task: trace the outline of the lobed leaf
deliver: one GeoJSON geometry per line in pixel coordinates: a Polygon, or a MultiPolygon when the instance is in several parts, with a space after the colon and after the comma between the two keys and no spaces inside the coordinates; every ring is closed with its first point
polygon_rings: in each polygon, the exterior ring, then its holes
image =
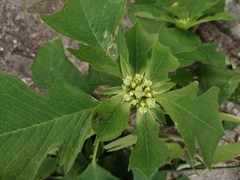
{"type": "Polygon", "coordinates": [[[85,83],[90,86],[107,85],[116,86],[121,84],[122,83],[122,79],[120,78],[107,73],[97,70],[91,66],[89,66],[87,79],[86,79],[85,83]]]}
{"type": "Polygon", "coordinates": [[[172,119],[177,127],[183,138],[191,158],[193,158],[196,151],[195,146],[196,141],[200,149],[204,164],[210,169],[211,169],[212,158],[216,147],[220,139],[224,134],[219,115],[218,108],[217,98],[219,90],[215,87],[210,88],[207,92],[200,96],[196,97],[198,83],[192,83],[192,84],[181,89],[161,94],[157,97],[157,101],[161,104],[172,119]]]}
{"type": "Polygon", "coordinates": [[[80,151],[87,135],[91,132],[91,120],[92,108],[96,107],[99,103],[89,95],[78,89],[66,83],[64,79],[55,71],[51,71],[50,76],[51,81],[48,83],[49,91],[46,95],[41,95],[34,92],[29,88],[20,80],[14,76],[0,71],[0,125],[0,140],[1,144],[0,151],[0,179],[4,180],[8,180],[12,179],[17,180],[33,179],[42,161],[50,150],[57,148],[60,159],[60,165],[64,166],[65,172],[68,172],[71,168],[77,155],[80,151]]]}
{"type": "Polygon", "coordinates": [[[85,180],[104,180],[102,179],[107,180],[119,180],[118,178],[114,176],[108,171],[99,165],[95,162],[93,161],[87,168],[82,174],[81,172],[81,174],[78,178],[78,179],[85,180]]]}
{"type": "Polygon", "coordinates": [[[113,43],[114,37],[114,33],[117,27],[124,15],[125,11],[125,0],[118,0],[114,1],[106,0],[68,0],[62,8],[62,9],[55,13],[51,15],[42,15],[41,17],[44,22],[54,30],[64,35],[76,40],[80,42],[79,46],[80,50],[68,49],[71,53],[81,60],[89,63],[97,69],[111,74],[117,76],[121,77],[121,73],[120,68],[114,58],[110,55],[109,50],[110,47],[113,43]]]}
{"type": "Polygon", "coordinates": [[[104,146],[104,150],[105,149],[109,152],[116,151],[127,147],[132,145],[136,143],[137,139],[137,136],[132,134],[128,135],[124,137],[123,137],[111,142],[104,146]]]}
{"type": "Polygon", "coordinates": [[[122,26],[120,24],[119,26],[118,33],[115,38],[116,38],[115,43],[116,41],[117,49],[117,54],[122,56],[124,60],[125,58],[126,62],[129,62],[129,54],[127,46],[126,38],[124,30],[122,26]]]}
{"type": "Polygon", "coordinates": [[[122,77],[121,70],[119,65],[113,57],[107,53],[102,49],[97,47],[91,46],[87,46],[79,44],[79,50],[72,49],[68,49],[68,51],[82,61],[90,63],[94,68],[101,71],[118,77],[122,77]]]}
{"type": "Polygon", "coordinates": [[[118,137],[126,127],[128,122],[129,113],[130,107],[131,104],[123,101],[123,94],[121,94],[108,99],[103,99],[102,103],[99,106],[94,112],[94,118],[92,121],[92,127],[98,138],[102,141],[108,141],[113,140],[113,139],[118,137]]]}
{"type": "Polygon", "coordinates": [[[136,168],[143,172],[147,177],[151,177],[150,176],[158,166],[164,163],[165,163],[166,157],[167,159],[170,155],[167,146],[159,139],[158,134],[159,128],[158,130],[158,125],[154,120],[153,116],[148,112],[141,115],[138,112],[137,117],[137,119],[136,124],[134,130],[134,134],[137,135],[137,142],[132,152],[130,159],[129,169],[136,168]]]}
{"type": "Polygon", "coordinates": [[[236,71],[218,68],[217,68],[213,66],[206,65],[202,65],[197,69],[196,74],[198,77],[200,85],[200,89],[199,94],[201,94],[205,92],[210,88],[213,86],[219,87],[220,91],[218,99],[219,104],[220,104],[226,100],[228,99],[238,86],[238,85],[240,82],[240,72],[236,71]]]}
{"type": "Polygon", "coordinates": [[[216,164],[220,162],[225,162],[231,160],[236,157],[239,156],[240,152],[240,143],[232,143],[234,144],[229,144],[221,146],[219,146],[217,147],[213,157],[213,163],[216,164]]]}
{"type": "Polygon", "coordinates": [[[176,57],[180,59],[180,63],[182,63],[182,59],[187,60],[192,63],[195,61],[199,61],[205,64],[206,64],[221,68],[225,68],[225,53],[223,52],[218,52],[216,51],[217,45],[217,43],[210,43],[208,44],[203,44],[199,46],[194,50],[190,52],[185,52],[177,54],[176,53],[176,57]]]}
{"type": "Polygon", "coordinates": [[[169,80],[168,75],[169,72],[175,70],[178,66],[179,65],[178,61],[172,54],[169,49],[158,42],[157,42],[153,48],[152,53],[152,55],[149,62],[147,64],[146,79],[148,79],[150,80],[155,84],[162,81],[166,81],[169,80]]]}
{"type": "Polygon", "coordinates": [[[126,33],[126,37],[129,54],[129,60],[130,68],[132,68],[134,74],[142,74],[145,72],[147,63],[148,57],[147,55],[154,45],[157,39],[157,34],[148,34],[143,28],[138,21],[134,24],[134,26],[129,29],[126,33]]]}
{"type": "Polygon", "coordinates": [[[204,11],[213,6],[219,1],[217,0],[194,0],[196,1],[188,0],[178,0],[179,6],[183,6],[186,10],[186,11],[189,15],[190,18],[193,18],[198,15],[203,13],[204,11]]]}
{"type": "MultiPolygon", "coordinates": [[[[158,41],[165,46],[169,48],[170,48],[171,52],[175,55],[179,53],[186,52],[190,52],[194,50],[197,46],[201,44],[201,41],[197,35],[188,31],[177,28],[169,27],[164,23],[155,21],[150,21],[146,19],[143,19],[139,18],[139,21],[144,29],[146,29],[148,33],[158,33],[158,41]]],[[[134,20],[131,21],[134,22],[134,20]]]]}
{"type": "Polygon", "coordinates": [[[41,19],[51,28],[57,32],[69,37],[80,42],[82,44],[90,45],[96,47],[102,47],[105,51],[112,43],[115,29],[119,24],[124,15],[125,9],[125,0],[113,0],[115,1],[107,0],[87,0],[89,1],[81,0],[68,0],[61,9],[57,12],[51,15],[41,15],[41,19]]]}
{"type": "Polygon", "coordinates": [[[50,41],[49,41],[42,46],[35,56],[33,64],[31,68],[32,73],[32,77],[35,83],[42,88],[47,89],[47,85],[45,82],[49,80],[49,71],[54,69],[55,70],[63,76],[68,82],[74,86],[78,87],[84,91],[87,92],[91,92],[92,88],[84,83],[86,79],[86,77],[78,70],[74,64],[72,64],[66,56],[64,52],[63,46],[60,39],[58,37],[57,39],[50,41]]]}

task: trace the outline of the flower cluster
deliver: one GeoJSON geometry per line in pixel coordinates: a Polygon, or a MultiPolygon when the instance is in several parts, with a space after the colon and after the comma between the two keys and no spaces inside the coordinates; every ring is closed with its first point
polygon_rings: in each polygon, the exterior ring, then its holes
{"type": "Polygon", "coordinates": [[[131,104],[137,107],[139,111],[140,114],[146,113],[147,112],[147,108],[151,108],[155,107],[155,98],[153,97],[156,93],[155,91],[151,89],[152,83],[152,81],[148,80],[143,77],[143,75],[137,74],[136,74],[134,78],[130,76],[128,76],[124,79],[123,80],[123,84],[122,86],[126,93],[124,95],[123,100],[131,102],[131,104]]]}
{"type": "Polygon", "coordinates": [[[188,17],[184,19],[181,19],[177,20],[179,23],[184,25],[188,23],[190,20],[190,18],[188,17]]]}

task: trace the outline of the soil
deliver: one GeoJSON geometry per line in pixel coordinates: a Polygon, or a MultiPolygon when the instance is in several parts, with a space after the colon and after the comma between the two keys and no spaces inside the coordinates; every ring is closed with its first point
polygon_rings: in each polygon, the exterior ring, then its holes
{"type": "MultiPolygon", "coordinates": [[[[51,40],[57,37],[61,38],[65,48],[69,47],[76,48],[76,42],[68,38],[62,36],[54,32],[41,21],[39,15],[42,14],[50,14],[60,9],[66,0],[0,0],[0,70],[9,72],[16,75],[26,82],[30,85],[34,83],[31,80],[31,73],[30,68],[35,55],[38,50],[46,41],[51,40]]],[[[229,13],[235,16],[237,20],[231,21],[221,21],[201,24],[196,32],[200,35],[204,42],[218,42],[219,46],[218,50],[222,50],[226,52],[227,58],[232,64],[234,68],[240,66],[240,2],[237,0],[228,0],[227,2],[226,9],[229,13]]],[[[203,180],[207,179],[216,180],[223,180],[227,179],[232,180],[237,180],[240,176],[240,169],[226,169],[224,170],[208,172],[204,175],[199,177],[195,177],[191,176],[191,179],[196,180],[200,179],[203,180]]],[[[84,63],[81,63],[67,52],[66,53],[71,61],[75,63],[80,70],[86,75],[88,66],[84,63]]],[[[230,112],[240,115],[238,108],[234,111],[237,106],[226,104],[226,109],[230,112]]],[[[173,178],[180,174],[170,174],[168,178],[173,178]]],[[[194,171],[184,172],[187,174],[194,174],[194,171]]]]}

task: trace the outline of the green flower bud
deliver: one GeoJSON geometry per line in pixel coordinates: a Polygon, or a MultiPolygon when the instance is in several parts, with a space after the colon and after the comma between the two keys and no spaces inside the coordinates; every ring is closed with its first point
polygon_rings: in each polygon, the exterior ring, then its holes
{"type": "Polygon", "coordinates": [[[127,90],[128,89],[127,86],[123,85],[122,86],[123,90],[127,90]]]}
{"type": "Polygon", "coordinates": [[[148,87],[152,85],[152,81],[148,80],[145,80],[144,83],[145,86],[148,87]]]}
{"type": "Polygon", "coordinates": [[[130,101],[131,97],[129,94],[124,94],[124,98],[123,96],[124,101],[130,101]]]}
{"type": "Polygon", "coordinates": [[[146,93],[146,97],[147,97],[151,98],[152,96],[152,94],[150,93],[146,93]]]}
{"type": "Polygon", "coordinates": [[[131,96],[135,95],[134,94],[133,91],[130,91],[129,94],[131,96]]]}
{"type": "Polygon", "coordinates": [[[146,100],[146,104],[147,104],[149,108],[151,108],[155,107],[155,99],[153,98],[147,98],[146,100]]]}
{"type": "Polygon", "coordinates": [[[136,83],[134,82],[131,83],[132,88],[135,88],[136,87],[136,83]]]}
{"type": "Polygon", "coordinates": [[[147,112],[147,108],[141,106],[139,109],[139,112],[142,116],[142,114],[147,112]]]}
{"type": "Polygon", "coordinates": [[[172,5],[172,7],[176,7],[180,4],[178,2],[174,2],[172,5]]]}
{"type": "Polygon", "coordinates": [[[132,100],[131,104],[133,104],[135,106],[139,101],[135,99],[133,100],[132,100]]]}
{"type": "Polygon", "coordinates": [[[141,79],[142,80],[143,79],[143,75],[137,74],[135,75],[135,79],[141,79]]]}
{"type": "Polygon", "coordinates": [[[149,93],[151,92],[151,89],[148,87],[144,89],[144,92],[149,93]]]}
{"type": "Polygon", "coordinates": [[[137,98],[141,98],[143,94],[143,90],[141,86],[138,86],[135,90],[135,95],[137,98]]]}
{"type": "Polygon", "coordinates": [[[157,92],[153,90],[152,91],[152,95],[157,94],[157,92]]]}
{"type": "Polygon", "coordinates": [[[131,85],[131,81],[127,79],[124,79],[123,81],[124,85],[129,86],[131,85]]]}
{"type": "Polygon", "coordinates": [[[130,81],[132,81],[132,77],[127,75],[126,79],[130,81]]]}
{"type": "Polygon", "coordinates": [[[141,103],[141,106],[145,107],[146,104],[145,101],[141,101],[140,105],[141,103]]]}

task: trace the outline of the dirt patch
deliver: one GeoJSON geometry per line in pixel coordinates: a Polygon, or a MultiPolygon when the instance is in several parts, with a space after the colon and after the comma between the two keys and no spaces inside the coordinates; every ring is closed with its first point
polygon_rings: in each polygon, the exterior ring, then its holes
{"type": "MultiPolygon", "coordinates": [[[[77,47],[76,42],[60,35],[54,32],[42,22],[39,16],[41,14],[50,14],[61,8],[66,0],[42,0],[38,2],[29,0],[25,1],[21,0],[16,1],[14,0],[0,0],[0,42],[0,69],[14,74],[21,78],[30,78],[31,76],[30,67],[33,61],[34,56],[38,50],[47,40],[51,40],[57,37],[61,38],[65,47],[77,47]]],[[[71,60],[78,64],[82,64],[72,56],[67,52],[71,60]]],[[[78,65],[78,67],[82,67],[81,71],[82,69],[86,74],[86,66],[82,66],[78,65]]]]}

